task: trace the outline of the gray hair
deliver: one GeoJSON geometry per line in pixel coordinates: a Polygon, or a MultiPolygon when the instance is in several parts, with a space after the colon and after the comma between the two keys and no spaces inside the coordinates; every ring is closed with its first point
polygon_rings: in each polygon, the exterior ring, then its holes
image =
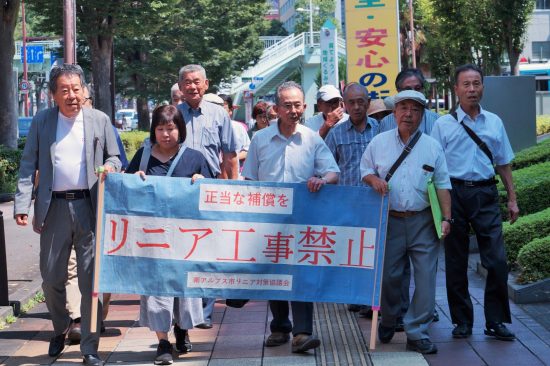
{"type": "Polygon", "coordinates": [[[353,82],[349,83],[345,86],[343,96],[345,100],[347,95],[350,90],[356,90],[356,89],[361,91],[366,101],[370,101],[370,96],[367,88],[364,86],[356,82],[353,82]]]}
{"type": "Polygon", "coordinates": [[[181,81],[184,77],[185,74],[196,72],[200,72],[202,77],[206,80],[206,72],[204,68],[200,65],[195,64],[191,64],[189,65],[183,66],[179,71],[179,80],[181,81]]]}
{"type": "Polygon", "coordinates": [[[293,81],[287,81],[285,82],[284,82],[280,85],[277,88],[275,96],[275,105],[279,105],[281,94],[284,90],[291,89],[298,89],[301,93],[304,99],[305,97],[304,92],[302,87],[297,83],[293,81]]]}
{"type": "Polygon", "coordinates": [[[49,88],[50,91],[53,95],[57,89],[57,79],[61,76],[67,75],[71,75],[78,76],[80,80],[81,86],[83,86],[85,80],[84,75],[82,68],[78,65],[72,64],[64,64],[60,66],[53,67],[50,73],[49,88]]]}
{"type": "Polygon", "coordinates": [[[179,86],[178,82],[177,84],[176,82],[171,88],[171,94],[172,94],[177,91],[180,91],[179,86]]]}

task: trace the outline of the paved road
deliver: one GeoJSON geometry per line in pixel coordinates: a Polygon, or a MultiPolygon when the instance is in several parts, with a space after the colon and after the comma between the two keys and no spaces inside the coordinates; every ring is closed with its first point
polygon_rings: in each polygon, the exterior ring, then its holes
{"type": "Polygon", "coordinates": [[[7,263],[8,275],[9,295],[11,295],[20,289],[28,285],[34,280],[40,277],[39,270],[39,235],[33,232],[31,226],[23,227],[17,226],[13,217],[13,202],[7,202],[5,203],[0,203],[0,209],[3,213],[5,233],[7,263]]]}

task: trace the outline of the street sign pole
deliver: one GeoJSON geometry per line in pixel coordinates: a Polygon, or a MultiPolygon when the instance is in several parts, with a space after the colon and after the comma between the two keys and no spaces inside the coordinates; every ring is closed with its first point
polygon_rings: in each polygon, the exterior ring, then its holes
{"type": "MultiPolygon", "coordinates": [[[[27,60],[26,37],[26,30],[25,11],[24,0],[21,1],[22,17],[22,34],[23,40],[22,38],[23,54],[23,82],[28,83],[27,74],[27,60]]],[[[28,103],[28,92],[24,96],[24,113],[25,117],[29,116],[28,103]]]]}
{"type": "Polygon", "coordinates": [[[64,63],[69,64],[76,64],[76,40],[75,31],[76,33],[75,0],[63,0],[63,13],[64,35],[64,63]]]}

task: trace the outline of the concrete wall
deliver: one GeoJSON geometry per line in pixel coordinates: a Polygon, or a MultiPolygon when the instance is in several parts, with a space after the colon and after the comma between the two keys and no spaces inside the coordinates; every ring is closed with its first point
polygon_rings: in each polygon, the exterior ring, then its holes
{"type": "Polygon", "coordinates": [[[536,144],[536,131],[535,78],[532,76],[489,76],[484,79],[484,94],[481,104],[483,108],[497,114],[503,121],[511,144],[514,151],[518,151],[522,149],[536,144]]]}
{"type": "Polygon", "coordinates": [[[550,92],[546,91],[537,91],[536,94],[536,116],[545,114],[550,115],[550,92]]]}

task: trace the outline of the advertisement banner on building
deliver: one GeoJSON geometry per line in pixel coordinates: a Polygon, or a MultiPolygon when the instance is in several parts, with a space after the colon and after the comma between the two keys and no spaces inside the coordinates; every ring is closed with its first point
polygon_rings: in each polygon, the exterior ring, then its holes
{"type": "Polygon", "coordinates": [[[192,184],[190,179],[150,176],[144,182],[138,175],[108,174],[105,184],[103,211],[97,216],[102,220],[99,281],[99,292],[126,293],[149,295],[307,301],[367,304],[379,306],[382,268],[389,201],[370,188],[326,185],[317,193],[310,193],[305,184],[240,181],[201,180],[192,184]]]}
{"type": "Polygon", "coordinates": [[[396,93],[394,82],[400,68],[400,59],[399,44],[400,36],[399,31],[398,0],[351,0],[346,2],[346,38],[347,60],[347,82],[358,82],[367,88],[372,99],[384,98],[396,93]]]}

